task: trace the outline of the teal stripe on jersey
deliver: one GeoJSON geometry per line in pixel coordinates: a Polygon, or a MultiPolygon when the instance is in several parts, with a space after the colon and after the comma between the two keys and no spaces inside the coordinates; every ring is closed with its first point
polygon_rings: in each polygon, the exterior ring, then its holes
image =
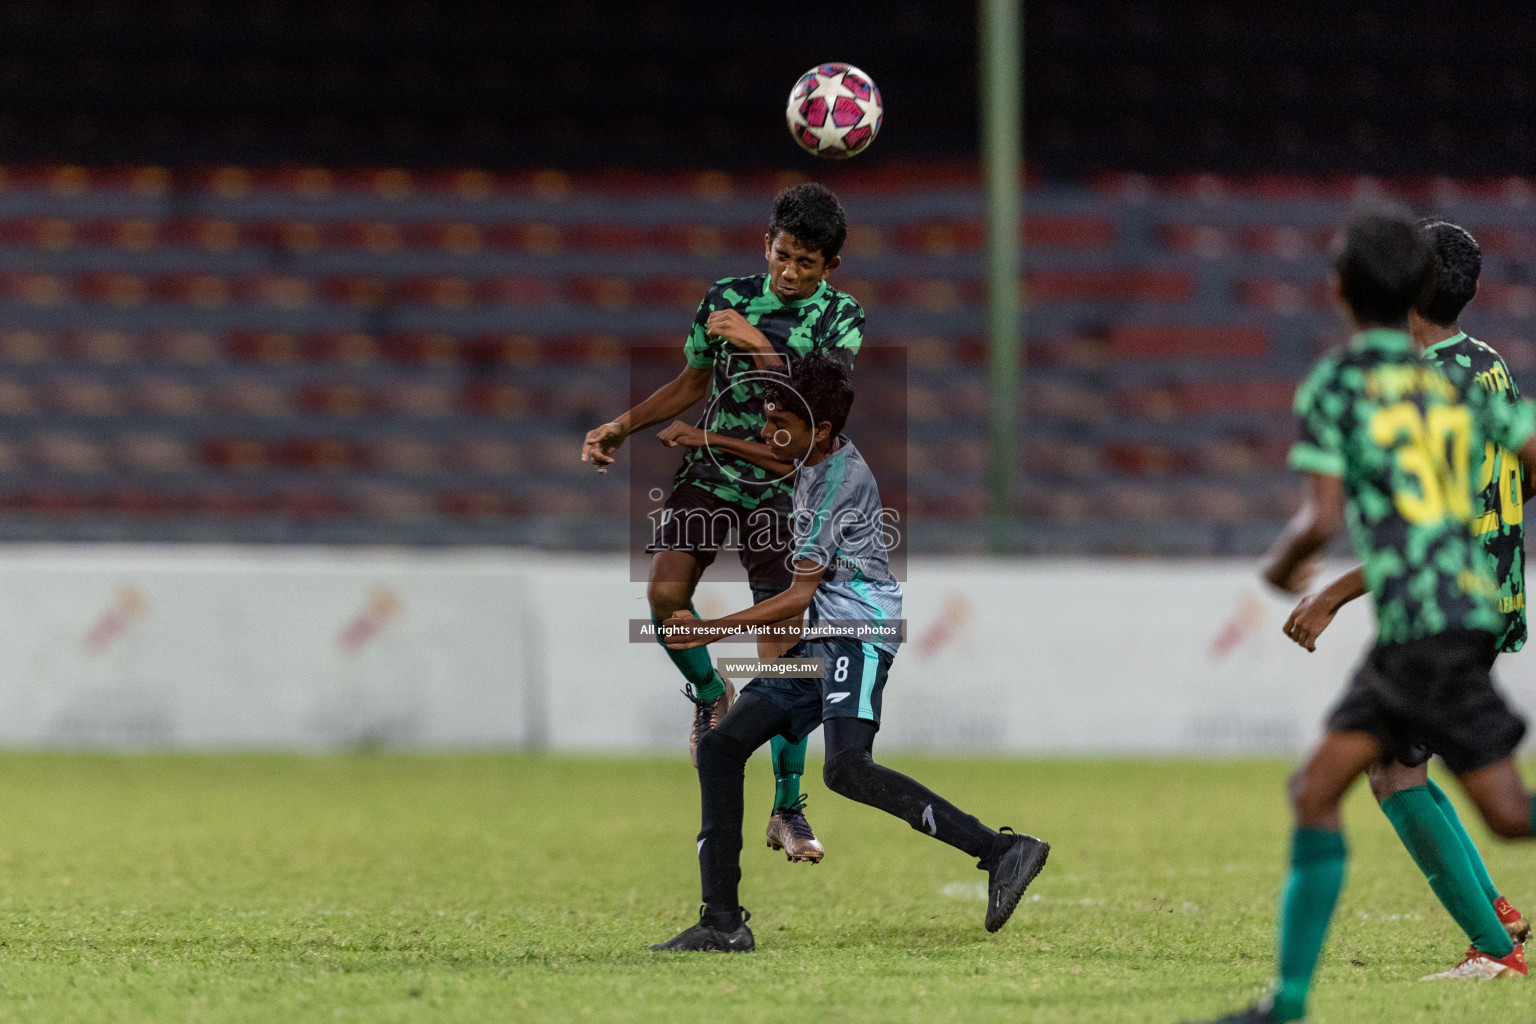
{"type": "Polygon", "coordinates": [[[860,687],[859,718],[873,721],[872,696],[879,667],[878,647],[866,642],[860,642],[864,655],[860,687]]]}
{"type": "Polygon", "coordinates": [[[870,611],[871,621],[877,625],[883,623],[885,619],[882,608],[874,598],[870,584],[858,577],[856,571],[854,577],[848,581],[850,587],[870,611]]]}
{"type": "MultiPolygon", "coordinates": [[[[824,493],[817,509],[806,541],[796,555],[797,560],[801,558],[814,546],[817,539],[822,536],[831,507],[843,485],[846,474],[846,458],[840,458],[829,468],[824,483],[824,493]]],[[[837,550],[825,551],[825,566],[830,567],[837,550]]],[[[830,539],[831,530],[826,530],[827,535],[830,539]]]]}

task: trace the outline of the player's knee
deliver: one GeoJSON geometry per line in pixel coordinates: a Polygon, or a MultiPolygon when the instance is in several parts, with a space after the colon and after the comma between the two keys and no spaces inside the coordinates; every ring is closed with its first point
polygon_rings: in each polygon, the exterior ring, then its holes
{"type": "Polygon", "coordinates": [[[1427,768],[1423,766],[1411,767],[1393,761],[1383,764],[1376,764],[1367,769],[1367,779],[1373,796],[1378,803],[1395,794],[1411,788],[1426,785],[1428,780],[1427,768]]]}
{"type": "Polygon", "coordinates": [[[657,620],[664,621],[676,612],[688,608],[690,604],[688,596],[684,590],[675,583],[660,583],[652,581],[647,588],[647,597],[651,614],[657,620]]]}
{"type": "Polygon", "coordinates": [[[1532,833],[1531,808],[1527,802],[1501,801],[1491,806],[1480,808],[1486,823],[1492,832],[1497,836],[1504,839],[1517,839],[1530,837],[1532,833]]]}
{"type": "Polygon", "coordinates": [[[1308,773],[1303,768],[1291,776],[1289,786],[1290,800],[1295,818],[1298,824],[1316,826],[1329,825],[1337,819],[1339,809],[1337,800],[1311,783],[1308,773]]]}
{"type": "Polygon", "coordinates": [[[827,760],[823,770],[823,781],[829,790],[845,796],[857,787],[858,780],[872,760],[867,752],[859,750],[843,752],[827,760]]]}
{"type": "Polygon", "coordinates": [[[751,751],[742,744],[717,728],[708,732],[699,742],[697,749],[698,768],[700,772],[712,774],[743,770],[751,751]]]}

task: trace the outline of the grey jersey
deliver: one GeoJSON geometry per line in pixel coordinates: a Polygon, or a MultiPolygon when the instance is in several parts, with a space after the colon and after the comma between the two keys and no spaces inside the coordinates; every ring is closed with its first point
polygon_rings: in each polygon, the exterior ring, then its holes
{"type": "MultiPolygon", "coordinates": [[[[828,567],[809,605],[807,628],[819,622],[897,624],[902,612],[902,587],[890,571],[881,502],[875,477],[853,443],[840,435],[841,447],[817,465],[799,467],[794,488],[791,518],[796,561],[806,559],[828,567]]],[[[901,641],[891,636],[860,637],[894,654],[901,641]]]]}

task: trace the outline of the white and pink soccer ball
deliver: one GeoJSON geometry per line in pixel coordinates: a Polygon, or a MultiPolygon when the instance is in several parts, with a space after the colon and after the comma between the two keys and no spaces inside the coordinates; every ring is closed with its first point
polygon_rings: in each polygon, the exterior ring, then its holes
{"type": "Polygon", "coordinates": [[[865,150],[879,132],[883,118],[883,107],[879,91],[872,79],[858,68],[842,63],[824,63],[802,75],[791,91],[786,113],[789,128],[797,143],[812,155],[836,159],[847,158],[865,150]]]}

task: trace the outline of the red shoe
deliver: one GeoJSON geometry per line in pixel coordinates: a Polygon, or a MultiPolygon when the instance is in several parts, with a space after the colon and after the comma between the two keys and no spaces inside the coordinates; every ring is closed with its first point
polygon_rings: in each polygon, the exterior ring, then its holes
{"type": "Polygon", "coordinates": [[[1419,980],[1460,980],[1467,979],[1486,980],[1509,977],[1523,977],[1528,975],[1523,946],[1517,944],[1511,954],[1503,958],[1494,958],[1472,947],[1462,961],[1450,970],[1426,976],[1419,980]]]}
{"type": "Polygon", "coordinates": [[[1505,897],[1501,896],[1494,901],[1493,906],[1498,916],[1513,940],[1517,945],[1522,944],[1528,939],[1531,931],[1531,924],[1505,897]]]}

